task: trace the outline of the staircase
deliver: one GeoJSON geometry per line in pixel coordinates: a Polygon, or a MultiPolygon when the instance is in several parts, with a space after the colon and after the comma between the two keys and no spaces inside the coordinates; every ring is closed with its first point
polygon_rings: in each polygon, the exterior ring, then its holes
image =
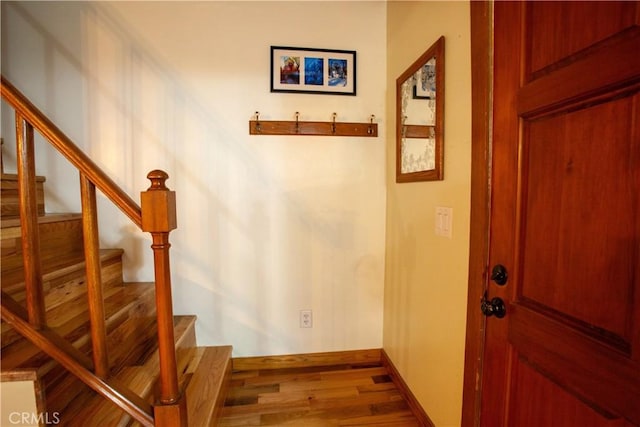
{"type": "Polygon", "coordinates": [[[168,234],[175,226],[175,195],[165,187],[166,174],[161,171],[150,172],[151,187],[141,195],[141,208],[117,187],[3,77],[2,96],[16,111],[18,149],[17,174],[1,174],[1,282],[2,294],[1,381],[33,381],[40,426],[52,419],[57,425],[80,426],[124,426],[128,425],[194,427],[215,425],[223,404],[231,372],[231,346],[197,347],[195,332],[196,316],[172,316],[168,234]],[[97,187],[138,225],[153,236],[155,283],[124,283],[122,271],[122,250],[98,248],[95,191],[97,187]],[[80,170],[83,213],[46,214],[44,195],[45,177],[36,177],[32,151],[34,127],[80,170]]]}

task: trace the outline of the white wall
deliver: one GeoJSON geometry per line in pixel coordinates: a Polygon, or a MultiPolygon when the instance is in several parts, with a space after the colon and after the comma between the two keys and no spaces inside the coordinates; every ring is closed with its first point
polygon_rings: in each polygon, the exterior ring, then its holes
{"type": "MultiPolygon", "coordinates": [[[[385,118],[386,3],[380,2],[2,2],[2,73],[39,106],[134,198],[149,185],[145,173],[158,167],[170,173],[167,185],[178,193],[178,228],[171,236],[175,312],[197,314],[200,345],[233,344],[235,356],[280,354],[382,347],[385,215],[385,120],[381,120],[379,138],[248,136],[248,121],[257,110],[263,120],[292,120],[297,110],[301,120],[330,120],[334,111],[340,121],[367,121],[371,114],[385,118]],[[269,45],[280,45],[357,50],[357,97],[269,93],[269,45]],[[314,329],[299,329],[298,318],[300,309],[313,309],[314,329]]],[[[135,231],[123,216],[101,201],[101,239],[104,246],[124,247],[127,280],[153,280],[149,237],[135,231]]],[[[40,151],[37,172],[46,176],[48,210],[78,210],[77,172],[53,160],[52,152],[40,151]]],[[[13,126],[3,104],[3,130],[13,126]]],[[[4,159],[11,164],[11,148],[4,159]]]]}

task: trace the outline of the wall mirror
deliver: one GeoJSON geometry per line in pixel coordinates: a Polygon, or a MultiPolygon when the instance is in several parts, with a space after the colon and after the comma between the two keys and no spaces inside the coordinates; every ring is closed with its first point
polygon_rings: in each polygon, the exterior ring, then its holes
{"type": "Polygon", "coordinates": [[[444,36],[440,38],[422,54],[396,81],[396,182],[434,181],[443,179],[444,149],[444,36]]]}

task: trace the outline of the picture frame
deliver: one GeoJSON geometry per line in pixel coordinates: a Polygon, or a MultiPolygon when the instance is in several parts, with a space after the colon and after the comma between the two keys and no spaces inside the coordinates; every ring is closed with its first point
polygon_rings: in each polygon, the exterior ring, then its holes
{"type": "Polygon", "coordinates": [[[322,94],[345,95],[356,96],[356,51],[278,46],[271,46],[271,92],[322,94]]]}
{"type": "Polygon", "coordinates": [[[416,73],[416,80],[413,89],[413,99],[435,99],[436,89],[436,81],[435,77],[436,73],[436,59],[434,56],[422,66],[416,73]]]}

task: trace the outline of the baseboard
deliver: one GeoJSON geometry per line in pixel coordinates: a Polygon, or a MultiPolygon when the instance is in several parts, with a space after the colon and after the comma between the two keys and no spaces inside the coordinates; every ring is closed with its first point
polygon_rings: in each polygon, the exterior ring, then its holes
{"type": "Polygon", "coordinates": [[[370,349],[366,350],[360,350],[304,354],[273,356],[245,357],[233,358],[233,369],[236,371],[244,371],[265,369],[277,369],[298,368],[347,364],[352,364],[356,365],[361,364],[382,363],[381,349],[370,349]]]}
{"type": "Polygon", "coordinates": [[[435,427],[435,425],[424,410],[415,397],[402,377],[399,372],[390,359],[383,348],[381,351],[381,361],[388,371],[393,381],[407,402],[411,410],[423,426],[427,427],[435,427]]]}

